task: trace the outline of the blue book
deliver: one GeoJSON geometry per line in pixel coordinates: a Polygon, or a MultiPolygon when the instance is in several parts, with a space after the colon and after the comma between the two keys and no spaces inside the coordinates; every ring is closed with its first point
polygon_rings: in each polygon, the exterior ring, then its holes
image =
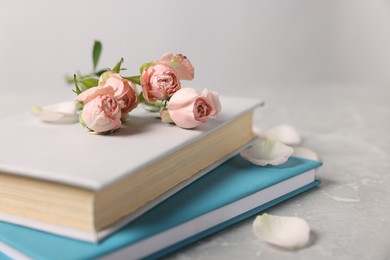
{"type": "Polygon", "coordinates": [[[130,259],[148,258],[152,259],[160,257],[245,219],[281,202],[316,186],[320,183],[315,177],[314,170],[322,163],[296,157],[290,157],[288,161],[281,165],[261,167],[253,165],[239,156],[234,157],[144,214],[98,244],[89,243],[71,239],[3,222],[0,222],[0,252],[0,259],[15,258],[19,259],[23,257],[35,259],[85,259],[119,257],[130,259]]]}

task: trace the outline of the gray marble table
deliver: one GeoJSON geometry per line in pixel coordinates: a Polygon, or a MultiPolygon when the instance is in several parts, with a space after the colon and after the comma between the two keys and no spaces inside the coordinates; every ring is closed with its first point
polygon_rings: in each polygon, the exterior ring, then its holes
{"type": "Polygon", "coordinates": [[[324,86],[253,88],[245,92],[264,98],[267,104],[255,118],[255,124],[264,129],[283,123],[291,124],[300,132],[304,139],[304,146],[317,152],[324,164],[316,174],[322,182],[320,187],[267,210],[269,214],[292,216],[298,216],[305,219],[311,227],[311,242],[308,247],[295,251],[282,250],[264,243],[254,236],[252,229],[253,217],[167,257],[169,259],[379,259],[390,259],[390,86],[362,86],[322,85],[324,86]]]}

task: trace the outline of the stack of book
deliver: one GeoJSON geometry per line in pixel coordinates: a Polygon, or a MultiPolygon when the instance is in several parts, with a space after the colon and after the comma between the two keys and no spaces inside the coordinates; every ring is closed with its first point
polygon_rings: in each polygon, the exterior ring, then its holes
{"type": "Polygon", "coordinates": [[[87,135],[79,125],[57,125],[40,123],[28,113],[9,117],[1,120],[0,175],[0,253],[0,257],[44,259],[79,259],[121,257],[128,259],[151,258],[160,257],[233,224],[293,196],[318,185],[319,181],[315,179],[314,171],[321,163],[292,157],[283,165],[262,167],[252,165],[237,154],[250,144],[255,137],[252,131],[252,119],[255,108],[261,105],[260,100],[234,97],[221,97],[222,110],[218,118],[191,130],[187,130],[167,124],[160,123],[153,114],[139,110],[132,114],[120,131],[111,135],[87,135]]]}

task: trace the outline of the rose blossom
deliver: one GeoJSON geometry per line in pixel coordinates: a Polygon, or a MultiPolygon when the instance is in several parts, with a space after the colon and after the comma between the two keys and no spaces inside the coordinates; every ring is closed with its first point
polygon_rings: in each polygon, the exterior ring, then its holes
{"type": "Polygon", "coordinates": [[[122,114],[121,110],[116,98],[114,97],[115,93],[113,87],[109,86],[96,86],[98,87],[93,87],[83,92],[76,97],[76,100],[84,103],[82,114],[81,113],[82,120],[89,129],[93,131],[98,133],[102,133],[118,129],[121,125],[120,119],[122,114]]]}
{"type": "Polygon", "coordinates": [[[112,87],[115,92],[114,96],[118,101],[120,105],[123,114],[127,113],[134,109],[138,104],[138,100],[136,88],[135,84],[130,81],[125,79],[119,74],[113,73],[108,76],[104,81],[104,85],[102,86],[108,87],[108,86],[112,87]]]}
{"type": "Polygon", "coordinates": [[[119,74],[113,71],[109,70],[107,71],[106,71],[100,75],[98,83],[99,86],[104,86],[106,82],[109,77],[115,74],[119,74]]]}
{"type": "Polygon", "coordinates": [[[94,98],[88,102],[84,104],[82,112],[82,118],[86,126],[91,130],[98,133],[103,133],[115,130],[121,127],[121,111],[117,101],[114,97],[110,95],[105,94],[103,95],[99,95],[94,98]]]}
{"type": "Polygon", "coordinates": [[[114,96],[115,92],[113,88],[110,86],[96,86],[98,87],[94,87],[90,88],[83,92],[78,95],[75,100],[82,102],[85,104],[92,100],[98,96],[103,95],[109,95],[114,96]]]}
{"type": "Polygon", "coordinates": [[[163,54],[160,60],[156,61],[156,63],[164,64],[169,66],[174,69],[177,74],[178,78],[181,80],[192,80],[194,77],[194,68],[190,62],[187,58],[187,57],[181,54],[176,54],[175,57],[172,53],[168,52],[163,54]]]}
{"type": "Polygon", "coordinates": [[[205,88],[202,92],[192,88],[183,88],[176,92],[171,98],[169,102],[167,107],[170,116],[174,123],[180,127],[185,128],[193,128],[207,121],[211,118],[215,118],[217,114],[221,111],[221,107],[218,94],[205,88]]]}
{"type": "Polygon", "coordinates": [[[178,80],[176,72],[169,66],[164,64],[157,64],[143,70],[141,77],[141,83],[143,96],[148,103],[154,103],[158,100],[166,100],[170,98],[174,93],[180,89],[180,81],[178,80]]]}

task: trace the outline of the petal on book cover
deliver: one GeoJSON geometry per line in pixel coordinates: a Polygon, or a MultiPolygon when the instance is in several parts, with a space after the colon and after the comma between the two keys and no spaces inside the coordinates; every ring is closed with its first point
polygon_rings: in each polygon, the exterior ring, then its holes
{"type": "Polygon", "coordinates": [[[36,117],[45,122],[56,123],[73,123],[78,122],[77,103],[76,101],[66,101],[64,102],[58,103],[43,107],[37,106],[32,109],[32,112],[36,117]]]}
{"type": "Polygon", "coordinates": [[[301,144],[302,143],[302,139],[300,135],[294,127],[290,125],[284,124],[283,124],[273,127],[265,132],[265,136],[269,138],[278,140],[283,143],[287,145],[296,146],[301,144]]]}
{"type": "Polygon", "coordinates": [[[310,235],[310,228],[307,222],[301,218],[295,217],[276,216],[272,215],[265,214],[257,216],[253,224],[253,230],[256,236],[269,243],[274,245],[288,249],[296,249],[304,247],[308,243],[310,235]]]}
{"type": "Polygon", "coordinates": [[[241,152],[241,156],[252,163],[256,165],[263,166],[270,164],[271,165],[279,165],[287,161],[292,154],[294,150],[293,148],[286,145],[276,140],[265,138],[259,138],[254,141],[252,146],[246,149],[241,152]]]}
{"type": "Polygon", "coordinates": [[[295,147],[294,150],[293,155],[299,157],[316,161],[320,161],[320,159],[317,153],[310,149],[303,147],[295,147]]]}

